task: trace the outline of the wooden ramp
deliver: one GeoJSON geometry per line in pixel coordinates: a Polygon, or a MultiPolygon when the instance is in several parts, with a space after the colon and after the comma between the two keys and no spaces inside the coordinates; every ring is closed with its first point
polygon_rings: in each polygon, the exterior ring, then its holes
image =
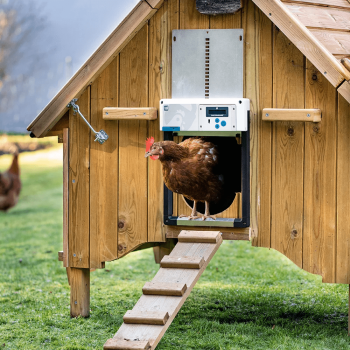
{"type": "Polygon", "coordinates": [[[178,237],[179,241],[169,256],[164,256],[160,264],[161,268],[151,282],[147,282],[143,288],[143,294],[133,309],[127,312],[123,318],[124,322],[113,338],[108,340],[104,345],[104,349],[135,349],[149,350],[155,348],[185,301],[199,278],[218,249],[222,242],[221,232],[217,231],[182,231],[178,237]]]}

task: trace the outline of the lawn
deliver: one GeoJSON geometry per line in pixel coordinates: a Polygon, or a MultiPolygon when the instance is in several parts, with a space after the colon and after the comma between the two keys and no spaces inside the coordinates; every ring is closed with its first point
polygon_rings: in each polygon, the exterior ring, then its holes
{"type": "MultiPolygon", "coordinates": [[[[106,340],[112,337],[121,324],[124,313],[131,309],[140,296],[143,284],[152,279],[158,268],[153,259],[152,249],[132,253],[121,260],[105,264],[107,269],[91,272],[91,318],[69,319],[69,290],[65,270],[57,258],[57,252],[62,249],[62,171],[59,148],[31,153],[20,154],[23,188],[19,204],[7,213],[0,213],[0,349],[101,349],[106,340]]],[[[348,286],[323,284],[320,277],[309,274],[298,268],[281,254],[272,250],[252,248],[249,242],[225,241],[211,262],[156,349],[201,349],[205,350],[234,349],[350,349],[350,341],[347,335],[348,286]]],[[[9,156],[1,156],[0,161],[0,171],[6,169],[11,160],[9,156]]]]}

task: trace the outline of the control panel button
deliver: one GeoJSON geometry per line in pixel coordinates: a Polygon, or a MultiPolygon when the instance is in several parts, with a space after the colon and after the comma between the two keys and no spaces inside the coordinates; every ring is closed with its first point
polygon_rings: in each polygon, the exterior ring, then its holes
{"type": "Polygon", "coordinates": [[[219,118],[216,118],[215,121],[215,123],[219,123],[220,122],[219,118]]]}
{"type": "Polygon", "coordinates": [[[223,127],[226,126],[226,121],[222,121],[221,124],[223,127]]]}
{"type": "Polygon", "coordinates": [[[218,124],[216,124],[215,127],[217,129],[219,129],[220,125],[218,124]]]}

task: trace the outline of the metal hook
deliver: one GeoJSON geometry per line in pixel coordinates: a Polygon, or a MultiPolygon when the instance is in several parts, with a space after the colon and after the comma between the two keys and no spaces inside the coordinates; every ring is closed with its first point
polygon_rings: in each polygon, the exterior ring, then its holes
{"type": "Polygon", "coordinates": [[[72,99],[67,106],[68,108],[72,108],[75,115],[77,112],[83,119],[89,127],[92,130],[96,137],[94,141],[98,141],[101,144],[108,140],[109,137],[105,131],[101,129],[99,132],[96,132],[93,128],[80,111],[79,107],[76,103],[78,99],[72,99]]]}

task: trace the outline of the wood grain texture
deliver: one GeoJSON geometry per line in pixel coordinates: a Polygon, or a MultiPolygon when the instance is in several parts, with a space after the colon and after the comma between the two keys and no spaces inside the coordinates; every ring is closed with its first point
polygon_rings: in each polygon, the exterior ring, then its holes
{"type": "Polygon", "coordinates": [[[118,339],[133,339],[137,338],[141,341],[150,341],[151,349],[155,349],[158,343],[175,317],[204,270],[222,242],[222,239],[216,244],[192,243],[178,243],[170,255],[173,256],[190,256],[194,258],[203,258],[205,263],[200,270],[192,269],[171,269],[161,268],[152,281],[155,283],[185,283],[188,287],[183,297],[164,296],[142,295],[133,310],[145,313],[155,311],[165,311],[169,313],[169,319],[165,326],[141,325],[128,325],[124,323],[120,328],[114,337],[118,339]]]}
{"type": "Polygon", "coordinates": [[[336,283],[341,283],[350,284],[350,208],[350,188],[349,184],[350,164],[350,149],[349,145],[350,125],[350,105],[342,96],[338,94],[338,123],[337,138],[338,142],[337,149],[337,213],[337,228],[336,267],[336,283]]]}
{"type": "Polygon", "coordinates": [[[118,254],[118,241],[117,237],[118,225],[118,196],[119,164],[118,149],[119,143],[119,139],[118,135],[119,127],[118,121],[106,121],[101,117],[102,111],[106,104],[110,106],[118,106],[119,59],[117,56],[94,82],[91,87],[91,122],[96,130],[104,129],[109,136],[109,140],[102,145],[96,142],[91,142],[90,170],[90,268],[103,268],[105,261],[111,261],[117,258],[118,254]]]}
{"type": "Polygon", "coordinates": [[[348,31],[350,30],[350,14],[349,9],[328,8],[324,7],[316,6],[309,6],[302,4],[290,4],[286,3],[285,5],[291,12],[295,16],[299,19],[301,23],[307,27],[319,28],[326,29],[343,30],[348,31]]]}
{"type": "Polygon", "coordinates": [[[253,0],[260,8],[273,22],[297,47],[322,73],[326,72],[325,77],[331,82],[333,86],[337,86],[345,79],[350,79],[350,74],[330,52],[324,48],[305,26],[301,23],[299,18],[296,13],[291,13],[289,4],[284,4],[277,0],[272,0],[267,2],[262,0],[253,0]]]}
{"type": "MultiPolygon", "coordinates": [[[[147,175],[147,161],[144,156],[145,152],[145,142],[147,135],[147,121],[119,121],[119,167],[118,214],[120,226],[118,228],[118,258],[131,251],[138,245],[147,241],[147,216],[148,198],[147,175]]],[[[120,55],[120,83],[119,104],[126,107],[138,107],[147,106],[148,102],[148,26],[144,26],[143,28],[125,48],[120,55]]]]}
{"type": "Polygon", "coordinates": [[[321,122],[321,109],[303,109],[281,108],[263,108],[262,119],[264,121],[279,121],[286,122],[284,121],[297,122],[295,121],[304,122],[321,122]]]}
{"type": "MultiPolygon", "coordinates": [[[[90,198],[90,172],[89,168],[90,154],[91,131],[83,120],[79,115],[74,115],[71,108],[69,118],[69,138],[70,142],[69,153],[69,229],[68,227],[69,234],[69,266],[72,267],[90,268],[90,258],[89,254],[90,248],[90,225],[89,220],[90,212],[89,208],[90,198]]],[[[90,122],[90,86],[79,99],[77,103],[83,116],[90,122]]]]}
{"type": "Polygon", "coordinates": [[[163,0],[148,0],[148,3],[140,1],[128,15],[77,72],[50,102],[32,123],[26,128],[33,132],[37,137],[41,137],[45,136],[46,132],[50,130],[64,114],[67,110],[67,104],[74,98],[79,98],[88,85],[92,83],[117,55],[149,20],[157,10],[163,2],[163,0]]]}
{"type": "Polygon", "coordinates": [[[345,66],[346,70],[347,68],[350,72],[350,59],[346,58],[342,58],[344,59],[341,59],[341,63],[345,66]]]}
{"type": "Polygon", "coordinates": [[[142,290],[144,295],[157,295],[178,296],[183,296],[183,295],[187,289],[187,285],[183,283],[162,283],[146,282],[142,290]]]}
{"type": "Polygon", "coordinates": [[[102,114],[104,120],[153,120],[157,119],[157,108],[155,107],[130,108],[119,107],[104,107],[102,114]]]}
{"type": "Polygon", "coordinates": [[[217,243],[220,239],[221,235],[220,231],[191,231],[183,230],[178,237],[178,241],[181,242],[187,242],[206,243],[217,243]]]}
{"type": "Polygon", "coordinates": [[[336,91],[317,69],[307,60],[306,81],[305,108],[321,108],[323,115],[322,122],[317,125],[307,123],[305,127],[305,160],[304,183],[304,219],[303,242],[303,269],[312,273],[322,275],[322,282],[335,283],[336,226],[336,213],[337,209],[336,200],[336,145],[337,125],[334,119],[337,114],[336,91]],[[318,75],[315,81],[314,74],[318,75]]]}
{"type": "Polygon", "coordinates": [[[318,6],[329,7],[339,8],[350,9],[350,3],[346,0],[281,0],[282,2],[294,4],[306,4],[318,6]]]}
{"type": "Polygon", "coordinates": [[[174,255],[170,256],[164,256],[160,264],[161,268],[173,268],[192,269],[199,269],[204,265],[204,261],[203,257],[180,256],[175,256],[174,255]]]}
{"type": "MultiPolygon", "coordinates": [[[[350,55],[350,32],[341,32],[328,30],[310,29],[310,32],[325,46],[328,51],[334,55],[341,55],[345,56],[350,55]]],[[[350,70],[350,68],[345,66],[346,70],[350,70]]]]}
{"type": "Polygon", "coordinates": [[[196,0],[188,0],[184,1],[180,1],[180,29],[209,29],[209,16],[201,14],[197,11],[196,6],[196,0]]]}
{"type": "Polygon", "coordinates": [[[71,290],[70,293],[70,317],[76,317],[80,316],[83,317],[89,317],[90,313],[90,268],[72,268],[68,267],[67,270],[69,270],[69,282],[71,290]]]}
{"type": "MultiPolygon", "coordinates": [[[[273,137],[272,190],[271,247],[279,251],[292,260],[297,266],[302,267],[302,247],[303,207],[303,173],[304,151],[304,123],[296,122],[274,122],[273,137]]],[[[304,56],[289,40],[282,32],[274,28],[274,58],[273,62],[274,108],[304,108],[304,56]]]]}
{"type": "Polygon", "coordinates": [[[346,80],[338,89],[338,91],[342,96],[343,97],[350,103],[350,82],[346,82],[346,80]]]}
{"type": "Polygon", "coordinates": [[[250,194],[250,222],[252,237],[252,244],[257,245],[258,229],[258,205],[259,201],[258,184],[258,149],[259,135],[258,131],[259,121],[259,90],[256,77],[258,76],[257,63],[257,49],[258,45],[256,29],[256,7],[253,2],[246,0],[243,2],[242,25],[244,32],[244,97],[250,99],[250,181],[251,185],[250,194]]]}
{"type": "MultiPolygon", "coordinates": [[[[253,234],[252,245],[271,248],[271,213],[272,175],[272,125],[269,123],[263,123],[261,117],[263,107],[273,107],[273,34],[273,25],[269,18],[257,7],[255,9],[255,21],[256,43],[255,56],[257,70],[256,74],[257,78],[257,105],[258,113],[257,130],[254,137],[258,140],[250,140],[253,145],[256,173],[255,178],[256,184],[252,183],[251,190],[253,192],[250,197],[254,198],[254,213],[252,209],[252,215],[255,215],[258,225],[258,238],[256,230],[257,223],[252,228],[253,234]]],[[[253,57],[251,64],[254,64],[253,57]]]]}
{"type": "Polygon", "coordinates": [[[69,128],[69,111],[67,111],[64,115],[51,129],[46,135],[47,136],[59,136],[63,134],[63,130],[66,128],[69,128]]]}
{"type": "Polygon", "coordinates": [[[69,266],[69,256],[68,252],[69,244],[68,246],[69,238],[69,128],[65,128],[63,131],[63,254],[62,259],[64,268],[69,266]]]}
{"type": "Polygon", "coordinates": [[[136,324],[157,325],[165,325],[169,318],[169,316],[168,312],[164,311],[160,311],[146,312],[143,313],[136,310],[130,310],[126,312],[127,313],[123,316],[123,320],[125,324],[136,324]]]}
{"type": "Polygon", "coordinates": [[[127,341],[123,339],[108,339],[103,348],[105,350],[147,350],[151,347],[150,346],[148,341],[127,341]]]}

